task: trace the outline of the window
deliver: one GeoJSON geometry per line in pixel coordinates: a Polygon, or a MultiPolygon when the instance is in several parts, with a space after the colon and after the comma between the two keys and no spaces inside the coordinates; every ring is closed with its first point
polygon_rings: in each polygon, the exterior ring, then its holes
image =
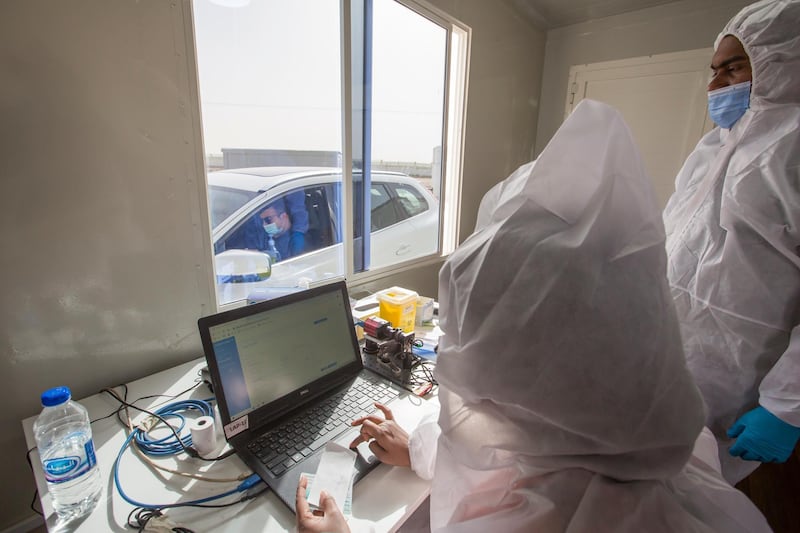
{"type": "Polygon", "coordinates": [[[196,50],[215,265],[220,307],[242,301],[253,291],[273,288],[279,291],[339,276],[358,279],[449,253],[455,244],[469,30],[435,9],[414,0],[270,0],[248,1],[193,0],[196,50]]]}
{"type": "Polygon", "coordinates": [[[416,191],[412,188],[405,186],[396,186],[395,189],[396,194],[400,200],[400,203],[405,213],[405,217],[413,217],[426,211],[429,207],[428,202],[416,191]]]}
{"type": "Polygon", "coordinates": [[[389,194],[388,190],[385,185],[373,183],[370,191],[371,199],[371,227],[372,231],[385,228],[398,222],[401,218],[397,212],[392,198],[389,194]]]}

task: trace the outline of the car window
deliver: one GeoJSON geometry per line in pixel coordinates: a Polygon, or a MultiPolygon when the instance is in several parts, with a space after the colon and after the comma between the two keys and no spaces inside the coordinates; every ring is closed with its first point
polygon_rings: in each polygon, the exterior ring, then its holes
{"type": "Polygon", "coordinates": [[[338,220],[338,201],[332,201],[333,188],[329,186],[308,187],[304,191],[306,198],[305,202],[308,215],[308,228],[306,232],[307,252],[333,245],[339,241],[335,233],[333,222],[338,220]]]}
{"type": "Polygon", "coordinates": [[[211,222],[212,230],[220,224],[238,209],[257,196],[258,193],[223,187],[213,186],[208,186],[211,222]]]}
{"type": "Polygon", "coordinates": [[[399,204],[404,210],[407,217],[413,217],[427,210],[429,207],[428,203],[422,195],[417,190],[410,186],[401,184],[394,185],[395,192],[399,200],[399,204]]]}
{"type": "Polygon", "coordinates": [[[370,189],[371,205],[371,231],[376,231],[385,228],[398,222],[404,218],[401,211],[398,211],[396,207],[397,199],[391,196],[386,185],[382,183],[377,183],[373,182],[370,189]]]}
{"type": "Polygon", "coordinates": [[[279,261],[307,253],[334,244],[336,240],[333,230],[332,221],[333,213],[328,201],[329,193],[325,186],[314,186],[303,188],[298,188],[276,197],[269,197],[243,217],[233,229],[215,243],[215,254],[226,250],[241,249],[268,251],[271,245],[267,227],[272,226],[272,241],[280,255],[279,261]]]}

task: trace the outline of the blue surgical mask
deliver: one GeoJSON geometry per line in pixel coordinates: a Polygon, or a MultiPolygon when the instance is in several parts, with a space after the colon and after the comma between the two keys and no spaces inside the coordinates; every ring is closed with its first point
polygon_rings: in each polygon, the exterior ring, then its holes
{"type": "Polygon", "coordinates": [[[729,129],[741,118],[749,107],[750,101],[750,97],[751,81],[741,83],[710,91],[708,93],[708,107],[710,116],[714,122],[722,128],[729,129]]]}
{"type": "Polygon", "coordinates": [[[275,236],[280,231],[277,225],[273,222],[274,223],[263,224],[263,227],[266,233],[271,236],[275,236]]]}

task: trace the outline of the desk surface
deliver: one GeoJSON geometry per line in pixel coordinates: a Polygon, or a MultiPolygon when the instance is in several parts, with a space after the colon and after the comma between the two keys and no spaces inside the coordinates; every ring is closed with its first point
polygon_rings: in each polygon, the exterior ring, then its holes
{"type": "MultiPolygon", "coordinates": [[[[128,434],[113,414],[120,404],[109,395],[102,393],[80,400],[93,421],[92,427],[97,459],[105,485],[104,495],[90,515],[65,527],[57,524],[37,451],[30,453],[37,486],[49,530],[68,531],[131,531],[125,527],[129,513],[135,508],[122,498],[114,486],[113,466],[128,434]]],[[[353,517],[358,524],[373,523],[375,531],[393,531],[408,518],[429,493],[429,482],[420,479],[408,468],[393,467],[381,464],[355,485],[353,495],[353,517]]],[[[198,531],[251,531],[274,532],[294,530],[295,516],[270,490],[251,500],[222,508],[178,508],[169,510],[166,514],[176,524],[198,531]]],[[[119,472],[122,489],[133,500],[161,505],[207,497],[225,492],[236,487],[239,482],[206,482],[167,473],[148,467],[129,446],[122,455],[119,472]]],[[[173,398],[196,383],[205,360],[198,359],[128,384],[128,402],[150,395],[164,395],[145,399],[135,403],[139,407],[154,410],[177,399],[193,398],[204,399],[212,396],[203,384],[179,398],[173,398]]],[[[212,463],[179,455],[155,460],[160,464],[179,471],[201,473],[209,477],[231,478],[249,470],[236,455],[212,463]]],[[[392,408],[398,423],[407,430],[414,428],[424,416],[439,409],[435,395],[424,400],[409,394],[394,402],[392,408]]],[[[27,443],[30,449],[35,446],[32,429],[35,416],[22,421],[27,443]]],[[[218,453],[229,449],[218,430],[218,453]]],[[[239,495],[209,503],[224,503],[237,500],[239,495]]],[[[135,421],[139,418],[132,409],[131,414],[135,421]]]]}

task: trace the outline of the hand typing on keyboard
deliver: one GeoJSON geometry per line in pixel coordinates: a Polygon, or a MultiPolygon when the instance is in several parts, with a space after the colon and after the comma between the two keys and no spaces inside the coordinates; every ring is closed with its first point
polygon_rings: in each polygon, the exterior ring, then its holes
{"type": "Polygon", "coordinates": [[[375,414],[361,417],[351,422],[351,426],[361,426],[359,435],[348,445],[351,449],[356,448],[361,442],[367,442],[371,451],[384,463],[397,466],[410,466],[409,439],[408,433],[397,424],[390,409],[381,403],[375,402],[374,405],[383,413],[384,419],[375,414]]]}

